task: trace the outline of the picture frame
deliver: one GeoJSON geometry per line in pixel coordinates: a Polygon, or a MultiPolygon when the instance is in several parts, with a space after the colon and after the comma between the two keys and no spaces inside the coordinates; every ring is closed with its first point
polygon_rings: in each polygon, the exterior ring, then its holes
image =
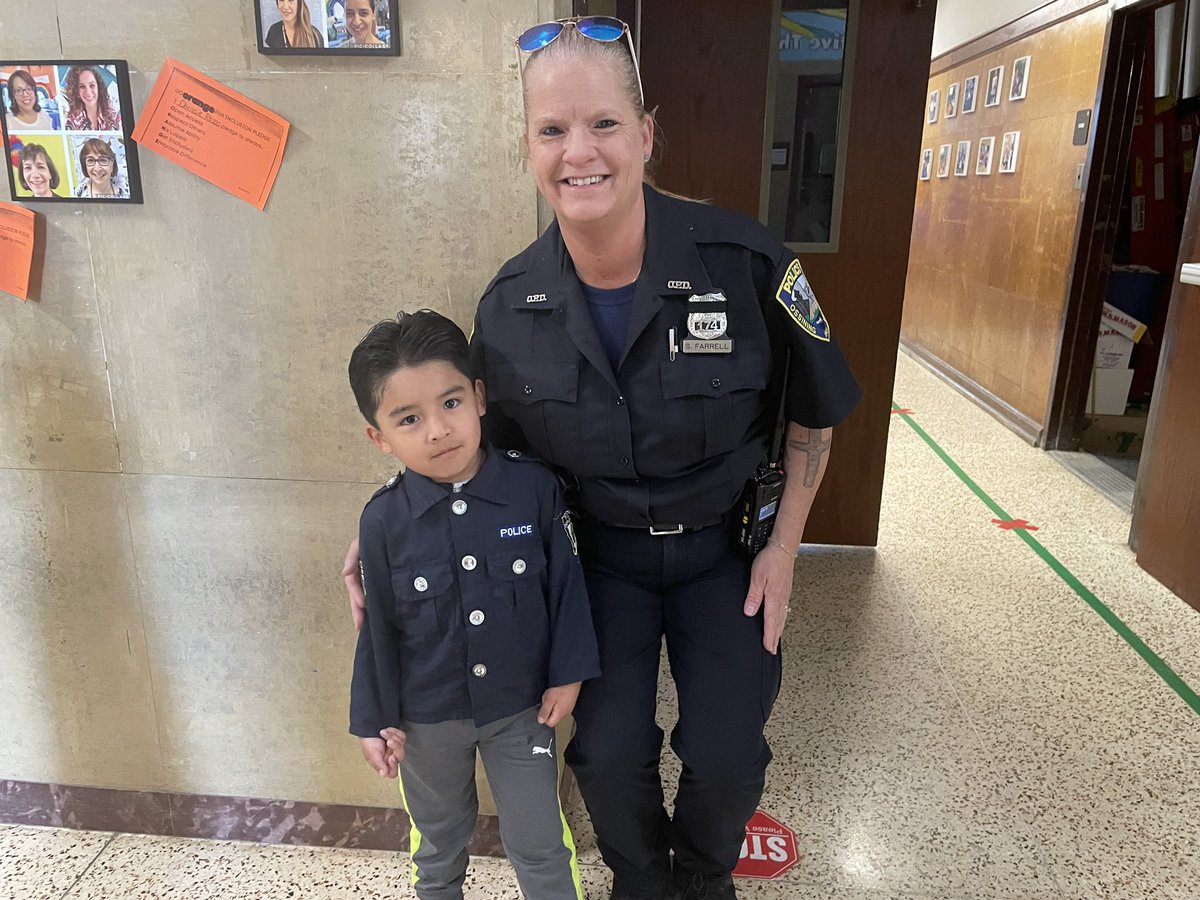
{"type": "Polygon", "coordinates": [[[922,152],[919,180],[924,181],[930,181],[932,176],[933,156],[934,152],[932,148],[925,148],[922,152]]]}
{"type": "Polygon", "coordinates": [[[963,140],[958,142],[955,157],[954,172],[955,176],[964,177],[968,175],[971,149],[971,140],[963,140]]]}
{"type": "Polygon", "coordinates": [[[978,145],[976,167],[976,174],[982,176],[990,176],[992,173],[994,154],[995,136],[989,136],[981,138],[978,145]]]}
{"type": "Polygon", "coordinates": [[[1,133],[3,140],[10,193],[13,200],[24,203],[59,203],[142,204],[143,198],[137,144],[130,138],[135,118],[127,60],[102,58],[98,59],[0,60],[0,99],[4,106],[1,133]]]}
{"type": "Polygon", "coordinates": [[[967,78],[964,82],[962,101],[962,114],[967,114],[974,113],[976,108],[979,78],[978,74],[967,78]]]}
{"type": "Polygon", "coordinates": [[[935,90],[930,93],[927,108],[927,124],[935,124],[938,120],[940,96],[940,91],[935,90]]]}
{"type": "Polygon", "coordinates": [[[999,165],[999,171],[1003,174],[1012,174],[1017,172],[1020,143],[1020,131],[1005,132],[1002,141],[1002,146],[999,165]]]}
{"type": "Polygon", "coordinates": [[[945,109],[943,119],[951,119],[957,117],[958,111],[960,84],[956,82],[949,85],[947,89],[945,109]]]}
{"type": "Polygon", "coordinates": [[[258,52],[265,55],[368,56],[398,56],[401,52],[399,0],[247,0],[254,5],[258,52]]]}
{"type": "Polygon", "coordinates": [[[988,75],[987,89],[985,95],[985,107],[994,107],[1000,105],[1001,99],[1001,94],[1004,71],[1004,66],[1000,65],[989,70],[988,75]]]}
{"type": "Polygon", "coordinates": [[[951,165],[951,158],[952,144],[944,144],[939,147],[938,167],[937,174],[939,178],[945,178],[949,177],[951,165]]]}
{"type": "Polygon", "coordinates": [[[1025,56],[1016,60],[1013,65],[1009,95],[1008,99],[1012,101],[1023,100],[1027,97],[1031,56],[1025,56]]]}

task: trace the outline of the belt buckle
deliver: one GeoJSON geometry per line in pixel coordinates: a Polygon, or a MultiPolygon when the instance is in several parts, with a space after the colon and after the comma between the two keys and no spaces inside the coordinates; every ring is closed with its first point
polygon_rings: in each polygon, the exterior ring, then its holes
{"type": "Polygon", "coordinates": [[[664,536],[677,535],[683,533],[685,527],[681,524],[675,524],[673,525],[651,525],[648,530],[652,536],[664,536]]]}

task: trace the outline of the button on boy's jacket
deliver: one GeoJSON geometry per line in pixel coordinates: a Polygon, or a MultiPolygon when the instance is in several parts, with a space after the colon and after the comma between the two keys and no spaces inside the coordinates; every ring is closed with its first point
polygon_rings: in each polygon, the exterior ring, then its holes
{"type": "Polygon", "coordinates": [[[412,472],[397,476],[367,503],[360,520],[360,555],[367,602],[365,621],[359,633],[351,692],[350,732],[361,737],[378,737],[380,730],[407,721],[428,723],[471,718],[479,727],[539,704],[546,688],[594,678],[600,673],[597,647],[582,573],[557,480],[545,466],[518,454],[488,448],[481,470],[458,492],[412,472]]]}

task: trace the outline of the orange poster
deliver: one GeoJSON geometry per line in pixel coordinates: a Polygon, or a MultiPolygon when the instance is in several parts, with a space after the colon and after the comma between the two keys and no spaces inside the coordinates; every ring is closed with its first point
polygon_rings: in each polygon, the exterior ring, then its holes
{"type": "Polygon", "coordinates": [[[0,202],[0,290],[13,294],[23,300],[29,300],[29,287],[34,248],[36,214],[26,208],[12,204],[0,202]]]}
{"type": "Polygon", "coordinates": [[[218,187],[263,210],[280,167],[290,124],[269,110],[199,72],[168,57],[132,135],[135,141],[218,187]]]}

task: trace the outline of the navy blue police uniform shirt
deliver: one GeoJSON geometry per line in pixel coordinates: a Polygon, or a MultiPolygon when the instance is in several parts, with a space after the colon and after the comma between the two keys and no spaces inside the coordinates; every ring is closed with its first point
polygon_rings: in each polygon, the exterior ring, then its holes
{"type": "Polygon", "coordinates": [[[862,394],[795,255],[755,220],[718,208],[668,197],[646,186],[646,248],[623,352],[615,369],[608,360],[585,302],[580,282],[555,222],[537,241],[501,269],[479,302],[471,345],[474,363],[488,390],[487,434],[499,444],[527,448],[578,483],[577,505],[587,515],[612,525],[715,524],[730,510],[766,452],[777,414],[779,396],[766,388],[781,384],[786,349],[790,351],[785,407],[787,420],[812,428],[832,427],[849,416],[862,394]]]}
{"type": "Polygon", "coordinates": [[[473,719],[478,727],[540,704],[545,689],[594,678],[600,674],[598,651],[573,531],[557,479],[549,469],[517,451],[501,451],[485,446],[485,459],[478,473],[457,491],[412,472],[396,476],[367,503],[360,520],[360,554],[367,613],[358,637],[351,691],[350,732],[361,737],[379,737],[379,730],[409,721],[423,723],[473,719]]]}

